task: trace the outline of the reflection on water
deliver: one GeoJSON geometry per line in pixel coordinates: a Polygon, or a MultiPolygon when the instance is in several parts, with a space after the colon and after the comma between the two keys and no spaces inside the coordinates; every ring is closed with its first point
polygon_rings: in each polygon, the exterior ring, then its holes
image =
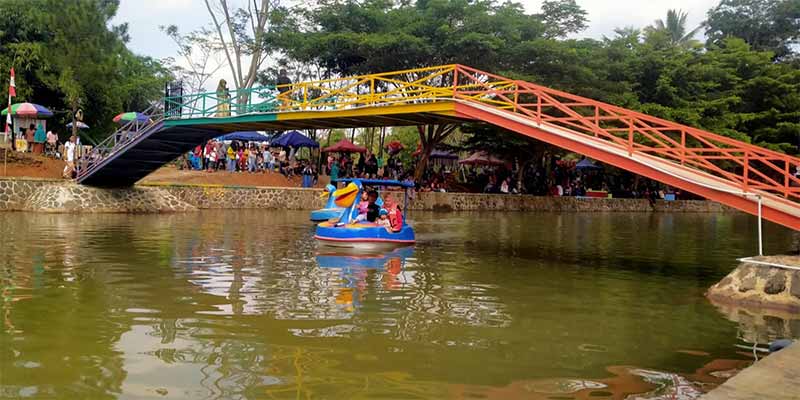
{"type": "MultiPolygon", "coordinates": [[[[305,212],[218,211],[181,215],[70,215],[0,214],[0,300],[0,398],[307,398],[692,399],[722,381],[749,362],[734,346],[742,341],[773,339],[781,335],[798,335],[797,321],[776,317],[740,318],[723,309],[727,318],[704,299],[704,290],[731,269],[736,257],[752,254],[754,221],[744,215],[550,214],[413,214],[419,242],[416,247],[381,253],[355,254],[315,246],[305,212]],[[768,322],[769,329],[754,328],[758,334],[743,334],[755,320],[768,322]]],[[[768,252],[780,252],[790,244],[788,231],[767,225],[768,252]]]]}

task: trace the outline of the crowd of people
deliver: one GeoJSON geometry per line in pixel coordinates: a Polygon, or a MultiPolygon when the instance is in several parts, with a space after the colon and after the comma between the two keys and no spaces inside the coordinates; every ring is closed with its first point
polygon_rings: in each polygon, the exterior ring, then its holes
{"type": "Polygon", "coordinates": [[[289,179],[299,176],[303,176],[303,187],[311,187],[317,183],[318,175],[315,164],[307,160],[301,160],[297,158],[295,149],[274,148],[264,143],[233,141],[210,140],[203,145],[198,146],[183,157],[182,168],[212,172],[219,171],[257,173],[281,173],[289,179]]]}

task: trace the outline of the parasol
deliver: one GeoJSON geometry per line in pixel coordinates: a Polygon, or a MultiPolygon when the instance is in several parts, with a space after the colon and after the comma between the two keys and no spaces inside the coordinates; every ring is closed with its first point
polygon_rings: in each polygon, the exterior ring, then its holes
{"type": "MultiPolygon", "coordinates": [[[[10,108],[12,116],[35,118],[43,118],[52,117],[53,113],[46,108],[40,105],[26,102],[27,103],[20,103],[12,104],[10,108]]],[[[3,107],[1,115],[8,115],[8,108],[3,107]]]]}
{"type": "Polygon", "coordinates": [[[327,147],[322,150],[324,152],[352,153],[364,153],[368,150],[364,147],[358,146],[351,142],[346,139],[342,139],[342,140],[331,146],[327,147]]]}
{"type": "Polygon", "coordinates": [[[126,123],[134,121],[142,123],[150,121],[150,116],[137,112],[125,112],[120,114],[119,114],[113,118],[113,121],[117,123],[126,123]]]}

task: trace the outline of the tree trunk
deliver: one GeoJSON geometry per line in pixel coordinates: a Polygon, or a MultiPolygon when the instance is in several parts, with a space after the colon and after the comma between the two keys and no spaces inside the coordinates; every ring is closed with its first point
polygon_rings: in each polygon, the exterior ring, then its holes
{"type": "Polygon", "coordinates": [[[420,183],[430,158],[430,156],[435,146],[442,142],[456,129],[457,125],[426,125],[417,127],[420,138],[420,142],[422,146],[422,152],[421,157],[417,164],[415,172],[415,181],[420,183]]]}
{"type": "Polygon", "coordinates": [[[417,164],[415,172],[415,181],[421,185],[423,176],[430,158],[433,148],[430,144],[429,146],[423,146],[421,156],[417,164]]]}

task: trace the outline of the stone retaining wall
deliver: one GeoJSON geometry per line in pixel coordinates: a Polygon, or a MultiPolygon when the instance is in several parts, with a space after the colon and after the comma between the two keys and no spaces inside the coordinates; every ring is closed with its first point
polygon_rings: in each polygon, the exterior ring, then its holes
{"type": "Polygon", "coordinates": [[[0,179],[0,211],[13,211],[62,212],[138,213],[183,212],[196,210],[197,208],[180,200],[169,191],[158,187],[136,187],[124,189],[103,189],[84,186],[69,182],[57,180],[11,179],[0,179]]]}
{"type": "Polygon", "coordinates": [[[442,193],[424,192],[416,194],[410,208],[414,210],[437,211],[508,211],[599,212],[679,212],[704,213],[731,212],[735,210],[715,202],[694,200],[668,201],[657,201],[653,207],[646,199],[583,198],[569,197],[553,197],[518,195],[479,194],[461,193],[442,193]]]}
{"type": "MultiPolygon", "coordinates": [[[[317,189],[258,187],[228,187],[209,185],[169,185],[145,184],[126,189],[104,189],[81,186],[70,182],[55,180],[14,179],[0,178],[0,210],[18,211],[71,212],[179,212],[200,209],[248,209],[252,208],[275,209],[311,210],[323,207],[326,199],[320,196],[323,192],[317,189]]],[[[530,211],[553,212],[727,212],[733,210],[711,201],[658,201],[653,207],[644,199],[586,199],[567,197],[545,197],[510,195],[453,193],[428,193],[416,193],[409,207],[414,210],[431,211],[530,211]]],[[[395,194],[398,199],[403,195],[395,194]]]]}
{"type": "MultiPolygon", "coordinates": [[[[708,291],[707,295],[714,303],[730,304],[757,309],[763,308],[787,311],[793,313],[800,313],[800,270],[783,268],[749,262],[745,261],[708,291]]],[[[769,263],[800,267],[800,257],[794,256],[771,256],[753,258],[753,260],[769,263]]]]}

